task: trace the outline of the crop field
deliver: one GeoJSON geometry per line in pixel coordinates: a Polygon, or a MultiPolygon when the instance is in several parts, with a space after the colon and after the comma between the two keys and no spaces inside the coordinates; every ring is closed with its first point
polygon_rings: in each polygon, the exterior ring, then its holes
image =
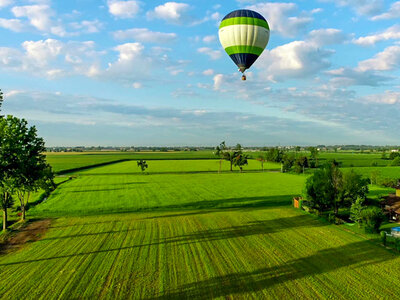
{"type": "MultiPolygon", "coordinates": [[[[360,167],[358,168],[352,168],[355,172],[367,178],[370,178],[371,174],[375,172],[380,177],[385,178],[400,179],[400,167],[360,167]]],[[[345,170],[350,170],[350,168],[346,168],[345,170]]]]}
{"type": "MultiPolygon", "coordinates": [[[[51,219],[51,225],[39,240],[30,242],[18,251],[0,255],[0,299],[53,299],[57,298],[74,299],[98,298],[109,299],[185,299],[275,298],[282,299],[306,298],[355,299],[395,299],[398,295],[398,275],[400,271],[400,255],[384,248],[373,238],[347,230],[345,226],[334,226],[290,206],[292,197],[301,194],[306,176],[271,172],[229,173],[193,173],[169,174],[165,165],[157,160],[160,174],[137,174],[135,162],[126,162],[90,169],[59,186],[47,200],[28,211],[30,216],[36,219],[51,219]],[[129,172],[132,166],[135,171],[129,172]]],[[[175,170],[199,170],[199,165],[186,161],[187,165],[175,170]]],[[[172,169],[179,161],[169,161],[172,169]]],[[[210,161],[202,161],[206,166],[210,161]]]]}
{"type": "Polygon", "coordinates": [[[341,167],[371,167],[373,163],[381,167],[386,166],[392,161],[388,160],[381,159],[382,154],[365,154],[359,153],[355,154],[351,153],[329,153],[321,152],[319,155],[319,160],[321,164],[328,160],[335,160],[341,163],[341,167]]]}
{"type": "MultiPolygon", "coordinates": [[[[220,160],[176,160],[172,161],[168,160],[152,160],[147,161],[148,167],[145,172],[146,174],[169,173],[183,173],[206,172],[219,172],[220,160]]],[[[113,174],[135,174],[142,173],[141,169],[137,166],[137,161],[129,161],[125,162],[122,162],[115,165],[110,165],[98,168],[95,168],[76,172],[79,174],[106,174],[104,175],[113,174]]],[[[260,171],[262,170],[260,162],[249,158],[248,165],[243,167],[243,171],[260,171]]],[[[282,166],[278,163],[274,163],[264,162],[264,170],[280,170],[282,166]]],[[[221,160],[221,170],[225,172],[230,171],[230,163],[225,160],[221,160]]],[[[240,171],[238,167],[233,166],[233,170],[237,172],[240,171]]]]}
{"type": "Polygon", "coordinates": [[[106,163],[124,160],[133,160],[144,159],[148,160],[159,159],[215,159],[215,156],[212,151],[186,151],[184,152],[167,152],[169,153],[161,152],[107,152],[103,153],[99,152],[83,152],[61,153],[47,153],[47,160],[55,172],[70,170],[90,166],[106,163]]]}

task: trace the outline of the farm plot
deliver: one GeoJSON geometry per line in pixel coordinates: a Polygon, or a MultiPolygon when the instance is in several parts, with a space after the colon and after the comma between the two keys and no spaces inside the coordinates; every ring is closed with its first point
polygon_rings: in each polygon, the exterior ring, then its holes
{"type": "Polygon", "coordinates": [[[36,299],[82,299],[87,298],[100,299],[181,299],[240,298],[311,299],[320,298],[343,299],[395,299],[398,295],[398,275],[400,271],[400,257],[369,241],[286,206],[274,206],[273,202],[269,207],[216,210],[197,210],[193,211],[125,214],[116,214],[101,216],[63,218],[55,220],[42,240],[33,243],[22,251],[0,257],[0,298],[7,299],[31,298],[36,299]]]}
{"type": "MultiPolygon", "coordinates": [[[[218,172],[221,164],[221,170],[225,172],[230,171],[230,163],[224,160],[220,162],[220,160],[151,160],[146,162],[149,166],[145,173],[151,174],[164,173],[183,173],[206,172],[218,172]]],[[[141,169],[137,166],[137,161],[128,161],[116,164],[77,172],[79,174],[101,174],[105,175],[112,174],[135,174],[142,173],[141,169]]],[[[243,167],[244,171],[262,171],[261,163],[255,160],[249,159],[247,165],[243,167]]],[[[273,170],[277,171],[281,169],[281,165],[277,163],[266,163],[264,165],[264,170],[273,170]]],[[[234,171],[239,172],[239,168],[233,166],[234,171]]]]}
{"type": "Polygon", "coordinates": [[[400,179],[400,167],[362,167],[360,168],[345,168],[342,170],[348,170],[352,169],[357,173],[365,177],[366,178],[370,178],[371,174],[375,173],[379,177],[385,178],[400,179]]]}
{"type": "Polygon", "coordinates": [[[320,153],[319,158],[320,163],[324,163],[328,160],[335,160],[341,163],[341,167],[370,167],[373,163],[380,167],[387,166],[391,161],[382,159],[381,160],[382,154],[365,154],[359,153],[355,154],[351,153],[320,153]]]}
{"type": "MultiPolygon", "coordinates": [[[[290,203],[291,197],[301,193],[305,178],[304,176],[290,175],[278,173],[232,173],[227,174],[190,174],[178,175],[174,174],[154,175],[95,175],[81,176],[62,185],[44,202],[30,211],[31,215],[37,216],[42,215],[73,215],[118,212],[131,212],[145,210],[164,210],[237,207],[246,206],[260,206],[267,205],[272,201],[278,201],[283,205],[290,203]]],[[[118,164],[112,166],[118,169],[118,164]]]]}

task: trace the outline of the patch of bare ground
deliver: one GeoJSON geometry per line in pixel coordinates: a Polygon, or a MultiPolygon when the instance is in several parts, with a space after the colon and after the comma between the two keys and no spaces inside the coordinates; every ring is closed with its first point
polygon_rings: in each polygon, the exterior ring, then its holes
{"type": "Polygon", "coordinates": [[[13,252],[18,250],[28,243],[34,242],[41,239],[50,227],[52,219],[44,219],[42,220],[34,221],[21,228],[16,232],[12,232],[9,237],[4,240],[0,245],[0,255],[9,254],[7,253],[13,252]]]}

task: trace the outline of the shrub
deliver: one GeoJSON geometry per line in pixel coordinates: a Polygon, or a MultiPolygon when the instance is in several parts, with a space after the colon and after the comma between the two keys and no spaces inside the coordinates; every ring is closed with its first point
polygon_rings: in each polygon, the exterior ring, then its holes
{"type": "Polygon", "coordinates": [[[400,156],[397,156],[391,163],[390,165],[393,166],[400,166],[400,156]]]}
{"type": "Polygon", "coordinates": [[[361,210],[360,216],[362,224],[363,224],[366,232],[379,232],[379,228],[382,223],[384,219],[384,216],[382,211],[380,208],[371,206],[372,207],[367,207],[361,210]]]}
{"type": "Polygon", "coordinates": [[[386,237],[386,233],[385,231],[381,231],[380,233],[381,239],[383,245],[386,246],[387,241],[386,237]]]}
{"type": "Polygon", "coordinates": [[[375,161],[374,160],[371,164],[372,167],[374,167],[378,166],[378,163],[375,161]]]}
{"type": "Polygon", "coordinates": [[[392,188],[396,186],[398,182],[397,181],[396,179],[390,178],[380,178],[378,181],[379,185],[386,187],[388,187],[392,188]]]}

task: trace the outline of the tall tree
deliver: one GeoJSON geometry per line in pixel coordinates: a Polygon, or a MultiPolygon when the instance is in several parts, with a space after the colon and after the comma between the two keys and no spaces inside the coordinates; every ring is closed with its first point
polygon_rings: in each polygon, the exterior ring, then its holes
{"type": "MultiPolygon", "coordinates": [[[[0,88],[0,111],[1,113],[1,109],[3,102],[3,94],[0,88]]],[[[0,116],[1,118],[1,114],[0,116]]]]}
{"type": "Polygon", "coordinates": [[[262,170],[263,173],[264,171],[264,164],[266,161],[266,155],[264,153],[260,153],[257,158],[257,162],[258,160],[261,164],[262,170]]]}
{"type": "Polygon", "coordinates": [[[235,157],[233,162],[235,166],[239,167],[240,168],[240,172],[243,172],[243,167],[244,165],[248,165],[248,155],[241,153],[235,157]]]}
{"type": "Polygon", "coordinates": [[[26,120],[17,118],[12,116],[8,116],[2,119],[0,130],[0,138],[1,142],[0,149],[0,173],[7,175],[2,178],[12,178],[17,198],[19,199],[21,211],[21,219],[25,221],[26,213],[26,209],[30,199],[31,194],[41,188],[45,182],[53,181],[53,174],[50,167],[47,163],[44,154],[45,148],[43,139],[37,136],[37,131],[34,126],[29,127],[26,120]]]}
{"type": "Polygon", "coordinates": [[[219,173],[221,173],[222,166],[222,162],[224,157],[224,153],[227,149],[226,146],[225,141],[223,141],[214,149],[216,150],[215,155],[219,157],[220,158],[219,165],[219,173]]]}
{"type": "Polygon", "coordinates": [[[223,153],[224,159],[230,162],[230,169],[231,173],[233,171],[233,167],[235,159],[235,158],[243,153],[242,150],[242,146],[239,144],[237,144],[233,151],[226,151],[223,153]]]}
{"type": "Polygon", "coordinates": [[[14,184],[11,178],[6,177],[8,178],[2,178],[0,188],[0,208],[3,212],[3,231],[7,231],[8,215],[8,209],[12,207],[14,203],[13,193],[14,191],[14,184]]]}
{"type": "Polygon", "coordinates": [[[314,167],[318,167],[318,155],[319,153],[318,148],[314,147],[309,147],[308,149],[310,152],[310,158],[313,163],[314,167]]]}

